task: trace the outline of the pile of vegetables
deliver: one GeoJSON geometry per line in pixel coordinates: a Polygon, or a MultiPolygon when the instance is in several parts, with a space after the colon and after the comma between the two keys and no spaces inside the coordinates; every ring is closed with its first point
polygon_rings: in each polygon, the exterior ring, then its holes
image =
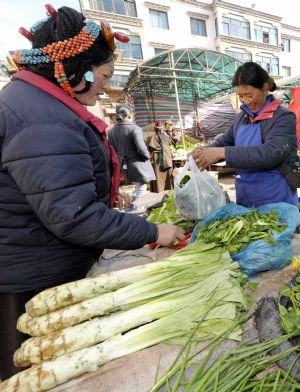
{"type": "Polygon", "coordinates": [[[192,220],[185,220],[177,211],[176,206],[173,195],[173,191],[168,191],[168,197],[164,201],[162,207],[156,208],[152,210],[147,220],[153,223],[157,224],[161,224],[163,223],[176,225],[180,227],[187,232],[193,228],[196,222],[192,220]]]}
{"type": "MultiPolygon", "coordinates": [[[[198,140],[193,139],[196,141],[194,142],[193,143],[187,135],[184,135],[184,141],[185,149],[188,153],[189,152],[193,150],[194,150],[198,142],[198,140]]],[[[183,144],[182,143],[178,143],[176,146],[176,150],[183,148],[183,144]]]]}
{"type": "Polygon", "coordinates": [[[192,151],[196,148],[197,142],[196,140],[195,143],[191,142],[187,136],[185,134],[184,139],[184,146],[180,138],[180,143],[178,143],[174,146],[172,145],[170,146],[173,157],[182,158],[182,159],[186,159],[188,153],[192,151]]]}
{"type": "Polygon", "coordinates": [[[251,242],[258,240],[264,240],[270,243],[274,243],[274,239],[272,238],[276,233],[284,231],[288,226],[278,220],[278,211],[273,211],[269,213],[259,213],[256,208],[249,213],[244,215],[238,215],[234,217],[230,217],[224,220],[216,220],[208,224],[201,225],[197,234],[197,240],[206,243],[216,243],[221,246],[231,254],[235,254],[242,250],[251,242]]]}
{"type": "Polygon", "coordinates": [[[234,321],[247,306],[247,302],[240,285],[244,280],[237,263],[233,262],[228,254],[214,244],[208,245],[196,242],[163,260],[144,265],[113,272],[48,289],[36,295],[26,306],[26,312],[18,319],[18,329],[32,336],[15,352],[14,361],[17,366],[32,366],[0,384],[0,391],[45,391],[94,369],[111,360],[162,342],[171,343],[183,343],[193,330],[193,341],[212,339],[230,329],[229,338],[240,340],[242,327],[234,321]]]}

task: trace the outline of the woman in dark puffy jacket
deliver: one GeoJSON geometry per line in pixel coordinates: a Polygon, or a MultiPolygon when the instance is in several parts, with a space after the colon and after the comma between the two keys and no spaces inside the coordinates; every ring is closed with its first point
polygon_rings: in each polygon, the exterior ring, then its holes
{"type": "Polygon", "coordinates": [[[238,68],[232,83],[241,102],[241,113],[237,114],[233,124],[225,133],[216,139],[214,143],[206,147],[195,150],[193,155],[198,165],[203,169],[216,162],[225,159],[227,164],[237,169],[236,182],[236,197],[237,203],[247,207],[257,207],[266,203],[285,202],[295,205],[299,204],[295,185],[287,171],[297,161],[296,146],[296,123],[294,113],[281,106],[281,102],[267,92],[276,90],[275,82],[261,66],[253,62],[247,62],[238,68]]]}
{"type": "Polygon", "coordinates": [[[51,17],[36,23],[29,32],[22,28],[21,33],[31,40],[33,49],[17,51],[13,56],[16,63],[22,70],[14,75],[12,80],[0,94],[0,140],[1,154],[0,179],[0,379],[4,380],[18,371],[12,364],[13,353],[25,337],[16,331],[16,320],[23,311],[25,302],[42,289],[85,277],[86,273],[105,248],[134,249],[155,241],[159,244],[168,246],[184,237],[182,230],[173,225],[155,225],[142,218],[122,213],[112,208],[117,200],[121,206],[124,196],[118,193],[118,158],[108,144],[104,132],[107,124],[90,113],[85,107],[96,104],[99,95],[108,85],[114,69],[113,52],[115,48],[114,38],[127,40],[121,33],[113,34],[106,22],[102,21],[101,26],[87,19],[80,13],[68,7],[62,7],[57,11],[47,4],[46,8],[51,17]]]}

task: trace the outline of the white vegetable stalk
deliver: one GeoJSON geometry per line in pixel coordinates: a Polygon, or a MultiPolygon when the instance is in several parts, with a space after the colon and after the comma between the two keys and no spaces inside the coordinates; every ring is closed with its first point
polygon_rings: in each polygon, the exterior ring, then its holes
{"type": "MultiPolygon", "coordinates": [[[[16,364],[23,365],[33,364],[32,367],[14,376],[0,385],[0,392],[31,392],[46,391],[90,371],[114,359],[162,342],[183,342],[194,331],[193,341],[221,334],[231,326],[236,316],[236,304],[244,305],[244,297],[238,285],[236,278],[240,276],[238,264],[232,262],[228,253],[223,253],[222,249],[210,246],[198,247],[193,244],[161,262],[152,263],[146,266],[159,265],[159,269],[147,270],[146,275],[140,274],[140,280],[113,291],[100,294],[70,306],[65,307],[37,317],[30,317],[27,313],[20,318],[20,328],[26,332],[38,335],[61,329],[44,337],[32,338],[25,342],[15,355],[16,364]],[[118,311],[108,317],[107,314],[114,311],[118,311]],[[75,327],[67,327],[77,324],[75,327]]],[[[231,338],[239,339],[241,331],[236,329],[231,333],[231,338]]],[[[40,298],[37,302],[37,309],[42,309],[40,298]]],[[[125,274],[132,269],[118,271],[125,274]]],[[[53,300],[51,306],[60,306],[53,300]]],[[[58,289],[51,293],[64,293],[58,289]]]]}
{"type": "MultiPolygon", "coordinates": [[[[209,308],[208,301],[218,301],[223,299],[227,302],[230,297],[236,302],[243,302],[244,298],[241,292],[228,281],[231,271],[227,270],[218,272],[206,279],[196,284],[176,292],[151,301],[145,304],[129,310],[121,312],[116,312],[108,317],[96,318],[92,320],[73,327],[66,328],[58,332],[40,337],[29,339],[22,344],[21,348],[17,350],[14,356],[14,361],[16,366],[28,366],[31,364],[37,364],[55,357],[91,346],[107,339],[116,334],[124,332],[144,324],[163,317],[171,313],[179,310],[185,308],[187,304],[196,304],[203,307],[203,315],[209,308]]],[[[231,304],[227,304],[226,315],[221,305],[211,310],[206,318],[221,318],[234,319],[235,315],[235,305],[231,304]]]]}
{"type": "MultiPolygon", "coordinates": [[[[160,274],[163,270],[182,265],[184,262],[177,259],[173,256],[163,261],[159,261],[118,271],[110,272],[99,275],[101,276],[87,278],[65,284],[52,288],[44,290],[31,299],[26,305],[26,312],[32,317],[40,316],[55,310],[60,309],[96,296],[103,293],[118,289],[127,285],[148,277],[154,274],[160,274]]],[[[216,246],[213,244],[201,244],[197,249],[197,253],[208,251],[210,252],[216,246]]],[[[189,247],[190,251],[194,248],[192,243],[189,247]]],[[[220,254],[220,249],[216,248],[216,253],[220,254]]]]}
{"type": "Polygon", "coordinates": [[[195,322],[200,321],[204,311],[198,306],[189,306],[184,309],[167,316],[148,324],[135,329],[123,335],[117,335],[95,346],[77,351],[67,355],[64,355],[54,360],[34,366],[14,376],[0,385],[0,392],[33,392],[46,391],[90,371],[94,371],[100,366],[112,360],[162,342],[172,338],[183,336],[190,332],[195,326],[195,322]]]}
{"type": "Polygon", "coordinates": [[[99,276],[87,278],[65,284],[42,291],[26,303],[26,312],[32,317],[39,316],[68,306],[116,289],[126,286],[129,284],[137,282],[152,275],[152,274],[161,273],[164,267],[168,267],[170,263],[162,262],[156,262],[121,270],[105,273],[99,276]]]}
{"type": "Polygon", "coordinates": [[[209,275],[225,268],[237,268],[236,263],[221,264],[217,263],[213,264],[211,257],[210,259],[211,265],[192,264],[191,267],[187,264],[177,272],[173,270],[164,272],[157,276],[153,276],[130,285],[113,292],[107,293],[68,307],[50,313],[39,317],[32,318],[26,313],[21,316],[17,323],[17,329],[32,336],[42,336],[82,322],[98,316],[104,315],[120,309],[122,306],[157,297],[168,293],[177,291],[182,288],[189,286],[203,279],[207,276],[209,270],[209,275]]]}

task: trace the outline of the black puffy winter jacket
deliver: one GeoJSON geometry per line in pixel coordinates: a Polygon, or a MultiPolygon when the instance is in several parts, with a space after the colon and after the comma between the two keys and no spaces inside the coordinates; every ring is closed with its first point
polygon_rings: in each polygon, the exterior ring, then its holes
{"type": "Polygon", "coordinates": [[[0,93],[0,149],[1,153],[0,176],[0,292],[19,292],[48,287],[84,277],[87,271],[104,248],[127,249],[135,249],[155,240],[157,232],[156,226],[141,218],[109,209],[110,167],[100,135],[63,104],[45,92],[21,80],[14,80],[0,93]]]}

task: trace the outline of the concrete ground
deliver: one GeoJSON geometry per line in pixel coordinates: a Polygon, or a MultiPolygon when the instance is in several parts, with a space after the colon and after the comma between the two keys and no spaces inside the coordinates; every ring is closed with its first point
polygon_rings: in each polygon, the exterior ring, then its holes
{"type": "Polygon", "coordinates": [[[236,200],[235,188],[234,181],[234,175],[232,174],[228,174],[226,175],[219,175],[218,177],[218,181],[219,183],[222,187],[228,194],[229,197],[232,202],[235,202],[236,200]]]}

